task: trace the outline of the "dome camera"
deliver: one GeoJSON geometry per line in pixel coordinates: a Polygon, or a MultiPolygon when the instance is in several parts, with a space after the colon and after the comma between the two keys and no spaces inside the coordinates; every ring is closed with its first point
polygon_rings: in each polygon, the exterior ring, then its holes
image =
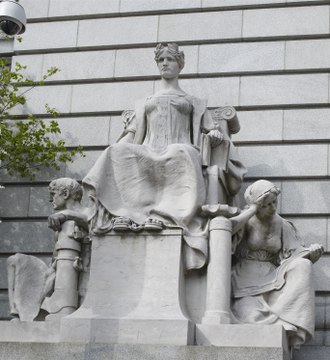
{"type": "Polygon", "coordinates": [[[26,25],[26,17],[24,9],[18,2],[9,0],[0,1],[0,30],[7,35],[11,36],[20,34],[24,33],[26,25]]]}

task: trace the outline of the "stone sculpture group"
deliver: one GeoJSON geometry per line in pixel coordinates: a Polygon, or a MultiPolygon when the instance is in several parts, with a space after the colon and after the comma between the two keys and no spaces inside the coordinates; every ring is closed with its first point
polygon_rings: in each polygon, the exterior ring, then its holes
{"type": "Polygon", "coordinates": [[[311,277],[311,265],[322,255],[323,247],[317,244],[306,247],[301,241],[293,224],[281,217],[276,210],[280,189],[268,180],[258,180],[247,188],[244,195],[246,206],[242,211],[238,207],[238,197],[246,170],[236,153],[230,136],[239,131],[239,123],[234,109],[230,107],[208,110],[206,102],[186,93],[180,88],[178,78],[184,64],[184,55],[175,44],[157,45],[154,58],[161,74],[160,91],[136,103],[135,111],[127,111],[123,114],[124,130],[117,142],[106,149],[83,180],[83,186],[89,199],[89,208],[81,207],[82,188],[75,180],[63,178],[52,181],[49,187],[50,197],[56,212],[49,217],[49,227],[55,231],[55,250],[51,266],[47,267],[41,260],[18,253],[8,259],[10,313],[22,321],[44,320],[51,321],[62,320],[64,337],[73,340],[88,339],[93,331],[94,340],[102,342],[136,342],[135,332],[141,334],[145,343],[216,344],[214,326],[225,324],[243,324],[282,325],[286,332],[290,347],[298,347],[314,335],[314,294],[311,277]],[[196,325],[199,330],[196,341],[189,333],[196,325]],[[82,324],[88,325],[88,330],[79,330],[82,324]],[[153,324],[156,334],[152,333],[148,324],[153,324]],[[208,336],[208,326],[212,331],[212,336],[208,336]]]}

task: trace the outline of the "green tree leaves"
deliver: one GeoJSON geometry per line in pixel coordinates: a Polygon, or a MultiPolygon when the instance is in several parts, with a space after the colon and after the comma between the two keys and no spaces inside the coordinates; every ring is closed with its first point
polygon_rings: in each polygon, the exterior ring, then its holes
{"type": "MultiPolygon", "coordinates": [[[[35,82],[25,77],[22,72],[27,68],[17,63],[10,69],[8,60],[4,58],[0,58],[0,170],[7,170],[9,175],[16,175],[33,179],[41,168],[48,167],[60,170],[60,163],[72,162],[75,155],[83,156],[81,146],[76,149],[68,150],[64,141],[55,136],[61,133],[58,123],[54,120],[43,120],[31,114],[26,119],[22,120],[15,119],[9,112],[18,105],[24,105],[26,102],[26,93],[32,90],[36,86],[43,85],[44,81],[58,72],[59,68],[51,67],[43,77],[43,81],[39,82],[35,82]]],[[[59,116],[58,112],[45,103],[45,111],[51,119],[59,116]]]]}

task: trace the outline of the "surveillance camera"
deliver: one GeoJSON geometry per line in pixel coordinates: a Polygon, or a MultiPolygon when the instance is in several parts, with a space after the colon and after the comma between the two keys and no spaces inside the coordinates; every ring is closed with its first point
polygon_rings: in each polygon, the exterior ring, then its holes
{"type": "Polygon", "coordinates": [[[26,17],[25,12],[23,7],[15,1],[6,0],[2,1],[0,0],[0,30],[6,34],[11,36],[20,34],[24,33],[26,25],[26,17]]]}

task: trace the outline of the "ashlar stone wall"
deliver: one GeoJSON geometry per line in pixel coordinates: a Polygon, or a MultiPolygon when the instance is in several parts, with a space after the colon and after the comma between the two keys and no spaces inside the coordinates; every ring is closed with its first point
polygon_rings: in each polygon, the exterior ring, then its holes
{"type": "Polygon", "coordinates": [[[158,86],[158,76],[152,53],[156,43],[172,41],[179,43],[186,55],[186,65],[182,73],[181,87],[189,93],[209,100],[209,108],[232,104],[238,110],[242,131],[233,138],[248,169],[245,186],[260,177],[274,181],[282,190],[279,210],[282,215],[295,223],[306,243],[321,242],[327,251],[315,266],[316,314],[316,338],[313,344],[304,348],[297,359],[328,358],[330,341],[330,149],[329,71],[330,67],[330,3],[324,0],[138,0],[20,0],[28,15],[28,26],[22,42],[0,41],[0,53],[28,66],[27,74],[37,80],[51,66],[57,66],[62,70],[41,87],[29,93],[27,104],[16,112],[22,117],[31,112],[43,116],[45,103],[57,108],[61,114],[59,121],[65,139],[69,146],[84,145],[86,157],[64,167],[58,172],[44,172],[33,182],[0,174],[0,182],[7,187],[0,194],[0,231],[0,316],[6,319],[8,310],[6,290],[7,286],[5,262],[7,257],[16,252],[34,254],[48,260],[53,247],[52,232],[47,229],[47,215],[52,211],[48,202],[47,189],[48,182],[55,177],[68,176],[81,180],[104,148],[115,140],[122,128],[120,115],[123,110],[132,109],[135,101],[154,92],[158,86]]]}

